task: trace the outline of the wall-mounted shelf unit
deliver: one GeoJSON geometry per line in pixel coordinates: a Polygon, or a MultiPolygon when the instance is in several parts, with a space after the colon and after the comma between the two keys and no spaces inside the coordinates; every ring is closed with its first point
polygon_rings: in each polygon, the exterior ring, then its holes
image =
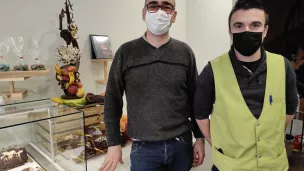
{"type": "Polygon", "coordinates": [[[0,81],[5,82],[9,82],[9,92],[2,92],[12,99],[15,100],[22,100],[23,98],[27,96],[27,90],[15,90],[14,83],[16,81],[24,81],[30,78],[30,77],[43,76],[47,76],[50,71],[50,69],[46,69],[48,70],[34,71],[16,71],[0,72],[0,81]]]}
{"type": "Polygon", "coordinates": [[[104,75],[104,79],[102,80],[95,80],[96,85],[97,84],[101,84],[106,85],[108,80],[108,66],[109,62],[111,62],[114,60],[112,59],[92,59],[90,60],[94,63],[103,63],[104,65],[104,69],[103,73],[104,75]]]}

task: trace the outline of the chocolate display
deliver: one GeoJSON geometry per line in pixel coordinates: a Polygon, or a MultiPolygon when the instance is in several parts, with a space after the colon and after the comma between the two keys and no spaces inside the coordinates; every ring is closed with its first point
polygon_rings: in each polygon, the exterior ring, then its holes
{"type": "Polygon", "coordinates": [[[28,168],[26,168],[21,171],[34,171],[34,168],[30,167],[28,168]]]}
{"type": "Polygon", "coordinates": [[[19,71],[28,71],[29,69],[27,64],[17,64],[14,66],[14,70],[19,71]]]}
{"type": "Polygon", "coordinates": [[[106,150],[108,148],[107,141],[105,134],[101,131],[100,130],[97,126],[92,126],[88,128],[88,133],[92,138],[94,144],[96,148],[98,148],[100,150],[106,150]]]}
{"type": "Polygon", "coordinates": [[[45,65],[41,64],[35,64],[31,66],[31,70],[39,71],[40,70],[45,70],[45,68],[46,70],[45,65]]]}
{"type": "Polygon", "coordinates": [[[79,157],[74,157],[72,160],[77,163],[85,161],[84,160],[84,156],[86,156],[86,159],[96,156],[98,154],[94,148],[94,147],[91,142],[92,141],[87,140],[86,145],[86,149],[81,152],[78,156],[79,157]]]}
{"type": "Polygon", "coordinates": [[[71,134],[69,135],[64,137],[64,140],[61,142],[65,145],[58,145],[61,146],[57,148],[62,151],[75,149],[81,146],[80,141],[81,143],[81,137],[78,135],[71,134]]]}
{"type": "Polygon", "coordinates": [[[100,150],[106,150],[108,148],[107,141],[106,137],[104,136],[94,136],[93,139],[94,143],[97,149],[98,148],[100,150]]]}
{"type": "Polygon", "coordinates": [[[5,72],[10,70],[10,66],[6,64],[1,64],[0,62],[0,72],[5,72]]]}
{"type": "Polygon", "coordinates": [[[74,134],[70,140],[69,139],[70,143],[69,143],[72,149],[78,148],[80,145],[80,140],[81,142],[80,136],[75,135],[74,134]]]}
{"type": "Polygon", "coordinates": [[[85,133],[91,138],[96,148],[100,150],[104,150],[107,149],[108,145],[107,147],[107,140],[105,134],[103,133],[102,132],[98,127],[93,125],[93,126],[86,127],[85,133]]]}
{"type": "Polygon", "coordinates": [[[86,100],[88,104],[97,103],[104,103],[104,96],[99,95],[95,95],[92,93],[88,93],[86,97],[86,100]]]}
{"type": "Polygon", "coordinates": [[[80,145],[80,140],[81,142],[80,136],[76,135],[72,135],[72,134],[68,136],[65,138],[65,139],[69,141],[69,142],[66,148],[67,150],[70,149],[74,149],[79,147],[80,145]]]}
{"type": "MultiPolygon", "coordinates": [[[[106,150],[108,148],[106,135],[105,132],[106,131],[101,131],[98,126],[94,126],[94,125],[92,126],[88,126],[85,128],[85,132],[88,138],[89,137],[91,139],[94,144],[94,146],[98,149],[102,151],[106,150]]],[[[121,132],[121,145],[125,145],[128,142],[129,138],[126,134],[127,133],[121,132]]]]}
{"type": "Polygon", "coordinates": [[[21,148],[17,149],[10,149],[6,151],[2,152],[1,151],[0,158],[0,170],[3,169],[9,169],[14,168],[20,166],[24,164],[28,161],[28,158],[27,153],[25,148],[21,148]]]}
{"type": "Polygon", "coordinates": [[[4,40],[0,42],[0,72],[5,72],[10,70],[10,67],[4,58],[4,56],[6,56],[9,51],[10,48],[9,43],[9,39],[4,39],[4,40]]]}
{"type": "Polygon", "coordinates": [[[26,168],[21,171],[45,171],[43,168],[39,167],[34,168],[32,167],[28,167],[30,168],[26,168]]]}
{"type": "Polygon", "coordinates": [[[45,70],[45,65],[41,62],[39,58],[40,54],[40,48],[38,40],[32,39],[32,46],[30,51],[29,52],[29,56],[33,58],[34,59],[34,63],[31,66],[31,70],[37,71],[44,70],[45,70]]]}
{"type": "Polygon", "coordinates": [[[92,142],[86,142],[86,156],[91,156],[96,154],[96,152],[94,148],[91,143],[92,142]]]}

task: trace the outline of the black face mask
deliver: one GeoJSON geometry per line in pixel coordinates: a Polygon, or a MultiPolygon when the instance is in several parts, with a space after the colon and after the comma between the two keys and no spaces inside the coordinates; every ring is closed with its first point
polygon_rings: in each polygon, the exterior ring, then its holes
{"type": "Polygon", "coordinates": [[[244,56],[250,56],[252,55],[261,47],[262,43],[262,38],[263,32],[251,32],[245,31],[247,32],[238,33],[234,33],[233,36],[233,45],[238,52],[244,56]]]}

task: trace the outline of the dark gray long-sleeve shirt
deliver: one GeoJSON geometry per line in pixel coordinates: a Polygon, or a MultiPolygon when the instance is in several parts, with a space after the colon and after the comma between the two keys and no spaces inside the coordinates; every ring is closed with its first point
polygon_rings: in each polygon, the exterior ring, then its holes
{"type": "MultiPolygon", "coordinates": [[[[259,118],[263,107],[265,91],[266,79],[267,74],[266,55],[265,51],[263,47],[261,49],[262,53],[262,57],[258,61],[252,62],[242,62],[238,61],[235,55],[233,47],[232,47],[229,54],[242,94],[247,105],[255,117],[259,118]],[[247,69],[251,70],[251,74],[247,69]]],[[[195,113],[195,118],[201,120],[208,119],[213,109],[213,105],[215,101],[215,88],[214,77],[212,67],[210,63],[207,64],[200,75],[197,82],[197,89],[195,97],[194,107],[195,113]]],[[[296,76],[294,71],[290,62],[285,58],[286,87],[285,94],[286,92],[286,114],[292,115],[296,113],[297,108],[298,104],[298,99],[296,85],[296,76]]]]}
{"type": "Polygon", "coordinates": [[[110,70],[105,99],[105,123],[108,141],[108,145],[112,146],[120,144],[120,129],[119,122],[122,115],[123,100],[122,98],[125,91],[127,101],[128,121],[128,125],[127,132],[130,137],[144,141],[159,141],[166,140],[177,137],[192,129],[193,133],[196,138],[201,138],[202,135],[194,118],[193,109],[194,94],[196,86],[197,74],[196,64],[194,54],[188,45],[172,38],[166,43],[159,48],[155,48],[142,38],[140,38],[124,44],[117,51],[110,70]]]}

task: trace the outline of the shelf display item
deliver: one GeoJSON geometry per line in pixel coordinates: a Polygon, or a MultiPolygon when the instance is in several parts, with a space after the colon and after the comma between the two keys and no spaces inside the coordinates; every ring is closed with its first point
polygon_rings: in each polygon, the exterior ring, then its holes
{"type": "Polygon", "coordinates": [[[7,54],[9,51],[9,44],[8,39],[4,39],[1,43],[0,41],[0,72],[6,72],[10,70],[10,66],[9,65],[4,58],[7,54]]]}
{"type": "Polygon", "coordinates": [[[86,100],[87,104],[98,103],[104,103],[104,96],[100,95],[95,95],[92,93],[87,93],[86,98],[86,100]]]}
{"type": "Polygon", "coordinates": [[[77,69],[75,64],[79,62],[81,57],[81,53],[79,49],[75,48],[70,45],[66,46],[61,46],[57,48],[57,57],[59,61],[65,64],[65,65],[60,67],[59,65],[55,64],[56,76],[55,75],[57,82],[58,80],[58,84],[64,92],[66,94],[61,96],[62,100],[62,101],[65,105],[72,106],[81,106],[85,104],[86,102],[85,89],[84,91],[83,85],[80,79],[80,74],[77,69]]]}
{"type": "Polygon", "coordinates": [[[29,57],[30,55],[34,60],[33,66],[32,64],[31,66],[31,70],[39,71],[40,70],[44,70],[46,69],[44,64],[40,61],[39,57],[40,53],[40,50],[38,41],[33,39],[32,42],[32,48],[29,53],[29,57]]]}
{"type": "Polygon", "coordinates": [[[22,165],[24,165],[28,160],[28,158],[26,150],[23,146],[22,148],[14,149],[14,148],[6,150],[7,151],[2,151],[0,154],[0,169],[6,169],[6,170],[21,166],[22,165]]]}
{"type": "Polygon", "coordinates": [[[107,141],[105,134],[105,132],[102,132],[98,126],[93,125],[88,127],[87,127],[85,131],[87,134],[89,138],[91,138],[96,148],[102,151],[107,149],[108,148],[107,141]]]}
{"type": "Polygon", "coordinates": [[[24,46],[24,42],[23,37],[20,36],[16,38],[11,37],[10,39],[11,41],[12,49],[16,56],[19,57],[19,58],[15,64],[14,66],[14,70],[19,71],[28,71],[29,69],[27,62],[24,59],[23,54],[24,46]]]}
{"type": "Polygon", "coordinates": [[[78,72],[80,63],[80,59],[82,54],[79,48],[77,40],[78,38],[77,34],[78,30],[78,26],[73,18],[74,17],[73,12],[73,4],[71,4],[70,0],[65,0],[65,7],[61,11],[59,15],[59,23],[60,37],[65,41],[66,45],[56,48],[57,52],[57,58],[59,62],[63,63],[63,66],[55,65],[56,75],[56,79],[58,82],[58,84],[65,93],[61,97],[57,97],[56,100],[68,106],[83,106],[86,102],[86,98],[84,89],[80,79],[80,73],[78,72]],[[66,18],[67,27],[63,29],[63,19],[66,18]]]}
{"type": "Polygon", "coordinates": [[[87,169],[86,161],[77,164],[74,160],[77,157],[81,157],[81,153],[77,151],[85,151],[84,126],[84,115],[81,111],[65,106],[60,106],[49,99],[44,99],[42,100],[38,100],[26,102],[14,103],[0,106],[0,150],[0,171],[46,171],[54,170],[69,171],[86,171],[87,169]],[[76,156],[73,154],[79,154],[76,156]]]}

